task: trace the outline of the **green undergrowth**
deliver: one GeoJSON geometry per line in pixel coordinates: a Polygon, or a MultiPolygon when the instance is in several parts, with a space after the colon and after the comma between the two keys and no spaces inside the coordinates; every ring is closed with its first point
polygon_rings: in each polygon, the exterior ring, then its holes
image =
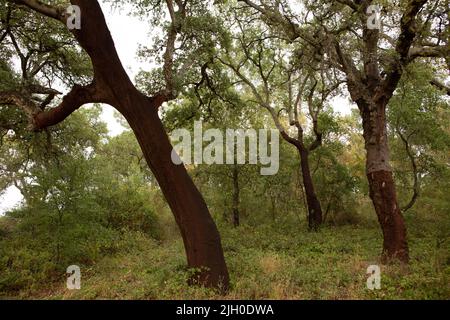
{"type": "Polygon", "coordinates": [[[70,291],[66,289],[64,274],[41,287],[20,291],[16,297],[42,299],[450,299],[450,242],[447,231],[448,224],[434,220],[423,219],[419,221],[417,217],[407,217],[411,261],[409,265],[382,265],[379,259],[381,248],[381,233],[376,223],[367,223],[354,226],[327,226],[317,233],[305,232],[305,226],[290,220],[256,226],[244,225],[235,229],[220,223],[223,246],[231,278],[231,291],[224,297],[211,290],[186,285],[189,274],[185,262],[182,242],[174,233],[159,242],[141,233],[129,233],[118,242],[119,252],[103,258],[89,267],[82,268],[82,290],[70,291]],[[381,290],[371,290],[366,289],[367,267],[374,264],[381,266],[381,290]]]}

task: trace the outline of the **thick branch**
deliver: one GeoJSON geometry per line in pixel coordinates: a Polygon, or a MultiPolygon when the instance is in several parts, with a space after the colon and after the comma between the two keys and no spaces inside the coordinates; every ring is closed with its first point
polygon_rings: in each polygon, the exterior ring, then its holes
{"type": "Polygon", "coordinates": [[[65,10],[61,8],[56,7],[40,2],[42,1],[36,0],[7,0],[10,2],[26,6],[35,11],[44,15],[63,22],[65,23],[66,19],[65,14],[64,15],[65,10]]]}
{"type": "Polygon", "coordinates": [[[34,117],[40,110],[36,105],[21,92],[17,91],[2,91],[0,94],[0,104],[13,105],[23,109],[23,110],[30,119],[34,117]]]}
{"type": "Polygon", "coordinates": [[[63,99],[59,106],[44,112],[40,112],[34,115],[33,120],[33,129],[38,131],[50,126],[56,125],[64,120],[75,111],[85,104],[90,103],[98,103],[105,102],[99,96],[95,85],[93,84],[87,86],[83,86],[75,85],[72,89],[63,99]]]}
{"type": "Polygon", "coordinates": [[[447,56],[448,56],[449,52],[450,51],[448,47],[442,46],[426,46],[422,47],[414,47],[410,48],[408,56],[408,61],[411,61],[419,57],[423,57],[428,58],[432,57],[437,58],[443,58],[447,56]]]}
{"type": "MultiPolygon", "coordinates": [[[[129,90],[136,90],[133,84],[129,78],[118,56],[114,43],[107,25],[101,8],[97,0],[70,0],[71,4],[79,6],[82,12],[81,29],[74,29],[70,31],[75,37],[79,44],[87,53],[91,59],[94,71],[94,79],[99,92],[102,92],[102,101],[115,106],[121,113],[127,110],[122,110],[121,97],[127,96],[129,90]],[[116,83],[121,83],[121,86],[117,87],[116,83]]],[[[36,0],[7,0],[25,6],[37,12],[65,23],[66,17],[64,10],[44,4],[36,0]]],[[[57,109],[64,112],[54,111],[55,117],[46,117],[41,115],[44,127],[48,123],[53,123],[60,118],[65,118],[66,111],[72,108],[64,108],[57,109]]],[[[166,101],[173,99],[173,95],[167,93],[167,89],[149,99],[157,106],[166,101]]],[[[180,13],[182,17],[184,13],[184,3],[176,1],[179,7],[183,6],[178,13],[180,13]]],[[[170,69],[172,58],[166,59],[166,70],[170,69]]],[[[172,38],[169,39],[169,44],[175,41],[172,33],[172,38]]],[[[69,95],[68,100],[73,101],[73,97],[69,95]]],[[[64,103],[63,106],[72,105],[72,103],[64,103]]],[[[79,102],[83,102],[82,98],[79,102]]]]}
{"type": "Polygon", "coordinates": [[[314,78],[314,83],[312,89],[311,89],[307,99],[309,112],[312,119],[313,125],[313,131],[316,137],[314,141],[309,147],[308,150],[313,151],[319,147],[322,143],[322,138],[323,136],[319,129],[318,120],[318,115],[319,111],[314,111],[314,104],[313,100],[315,89],[318,83],[314,78]]]}
{"type": "Polygon", "coordinates": [[[418,13],[428,0],[411,0],[407,6],[401,19],[400,34],[398,38],[395,50],[398,56],[390,65],[389,72],[386,78],[383,82],[383,92],[387,98],[391,97],[401,77],[403,70],[410,61],[408,58],[410,49],[416,36],[417,30],[416,21],[416,17],[418,13]]]}
{"type": "MultiPolygon", "coordinates": [[[[378,53],[378,44],[380,36],[380,32],[378,28],[370,29],[365,22],[363,30],[363,38],[364,46],[362,51],[362,55],[364,66],[364,71],[367,83],[368,88],[372,93],[377,86],[378,86],[381,79],[379,70],[378,61],[379,60],[378,53]]],[[[371,2],[372,1],[364,1],[362,7],[362,11],[366,12],[371,2]]],[[[363,20],[368,19],[365,15],[363,20]]]]}
{"type": "Polygon", "coordinates": [[[362,79],[360,71],[357,69],[355,65],[350,56],[343,51],[341,47],[341,46],[337,40],[334,41],[334,46],[338,61],[341,65],[349,83],[351,85],[357,86],[357,85],[362,83],[362,79]]]}
{"type": "Polygon", "coordinates": [[[185,11],[184,7],[179,8],[179,12],[175,12],[173,1],[171,0],[166,0],[166,2],[171,20],[171,24],[169,28],[166,44],[166,49],[163,56],[164,62],[163,71],[166,84],[166,89],[162,92],[158,94],[163,95],[167,95],[167,99],[164,101],[175,98],[175,82],[173,76],[173,70],[175,49],[175,45],[178,33],[180,30],[180,23],[177,18],[178,15],[184,18],[185,11]]]}

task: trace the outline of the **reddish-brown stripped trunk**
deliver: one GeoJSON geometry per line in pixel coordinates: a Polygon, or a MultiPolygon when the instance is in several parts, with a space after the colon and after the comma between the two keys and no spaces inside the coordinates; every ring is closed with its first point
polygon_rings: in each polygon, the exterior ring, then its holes
{"type": "Polygon", "coordinates": [[[63,100],[59,107],[37,115],[34,120],[37,129],[53,125],[63,120],[72,112],[83,104],[97,102],[110,104],[125,117],[133,130],[149,166],[155,176],[176,220],[183,240],[189,267],[198,269],[191,281],[199,284],[220,289],[223,293],[229,286],[229,276],[225,262],[219,233],[202,196],[194,184],[183,165],[176,165],[171,161],[172,147],[158,114],[158,109],[166,99],[162,94],[150,98],[139,92],[130,80],[124,69],[116,51],[113,40],[107,27],[103,13],[97,1],[91,0],[71,0],[71,3],[80,7],[82,14],[82,22],[81,29],[72,31],[81,46],[90,56],[94,71],[94,81],[88,87],[75,87],[63,100]]]}
{"type": "Polygon", "coordinates": [[[374,206],[383,234],[383,244],[382,259],[385,263],[393,259],[397,259],[404,262],[408,262],[409,258],[409,252],[407,242],[405,223],[397,199],[395,184],[393,178],[392,170],[389,164],[389,151],[386,124],[385,104],[380,104],[363,105],[361,109],[362,113],[364,133],[365,146],[367,154],[366,161],[366,172],[368,180],[370,196],[374,206]]]}
{"type": "MultiPolygon", "coordinates": [[[[132,99],[130,111],[124,113],[138,140],[147,162],[156,178],[163,193],[173,213],[182,237],[187,257],[188,266],[200,270],[192,281],[212,287],[217,287],[224,291],[228,290],[229,277],[225,262],[219,233],[202,196],[194,184],[183,165],[174,165],[171,159],[172,146],[158,116],[157,108],[149,103],[147,98],[136,91],[136,97],[132,99]]],[[[127,98],[123,103],[129,103],[127,98]]]]}

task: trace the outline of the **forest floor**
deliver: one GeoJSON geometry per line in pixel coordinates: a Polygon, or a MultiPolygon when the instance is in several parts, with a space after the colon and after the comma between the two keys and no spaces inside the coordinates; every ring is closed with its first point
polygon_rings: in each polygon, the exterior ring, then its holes
{"type": "Polygon", "coordinates": [[[232,289],[225,297],[200,287],[190,287],[186,285],[187,273],[182,243],[173,225],[167,233],[171,235],[163,241],[156,241],[136,232],[124,238],[122,246],[127,249],[101,259],[93,265],[82,269],[81,290],[68,291],[65,287],[65,278],[42,287],[20,293],[18,297],[36,299],[450,299],[450,240],[448,236],[448,224],[415,217],[407,217],[411,261],[408,266],[396,265],[381,265],[379,260],[382,238],[378,226],[374,221],[356,226],[327,226],[317,233],[306,232],[306,227],[293,220],[279,221],[262,225],[244,225],[235,229],[219,223],[227,263],[230,272],[232,289]],[[368,265],[381,266],[381,289],[370,291],[366,286],[368,265]]]}

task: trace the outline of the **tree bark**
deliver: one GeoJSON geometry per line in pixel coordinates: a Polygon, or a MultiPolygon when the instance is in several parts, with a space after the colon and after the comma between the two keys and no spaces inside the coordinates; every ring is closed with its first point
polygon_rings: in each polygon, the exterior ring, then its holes
{"type": "Polygon", "coordinates": [[[299,150],[301,161],[301,168],[303,180],[303,184],[305,189],[307,203],[308,209],[308,221],[309,229],[316,232],[322,223],[322,211],[320,203],[316,194],[311,174],[309,163],[309,152],[306,150],[299,150]]]}
{"type": "Polygon", "coordinates": [[[150,168],[155,176],[164,195],[174,215],[182,236],[187,257],[188,267],[199,269],[191,282],[218,288],[225,291],[229,288],[229,277],[225,262],[219,233],[203,198],[191,179],[183,165],[174,165],[171,159],[172,147],[158,115],[157,108],[148,103],[148,99],[136,91],[134,99],[126,98],[124,104],[130,102],[134,108],[124,114],[135,134],[150,168]]]}
{"type": "Polygon", "coordinates": [[[239,227],[240,223],[239,205],[240,199],[239,177],[239,172],[237,164],[235,164],[233,168],[233,220],[233,226],[235,227],[239,227]]]}
{"type": "Polygon", "coordinates": [[[383,234],[383,245],[382,258],[383,262],[388,262],[393,259],[398,259],[403,262],[408,262],[409,258],[405,224],[397,199],[396,191],[391,168],[389,162],[389,151],[386,124],[386,117],[385,113],[386,107],[384,103],[360,106],[362,112],[365,146],[367,154],[366,161],[366,172],[368,180],[370,197],[373,203],[383,234]]]}

